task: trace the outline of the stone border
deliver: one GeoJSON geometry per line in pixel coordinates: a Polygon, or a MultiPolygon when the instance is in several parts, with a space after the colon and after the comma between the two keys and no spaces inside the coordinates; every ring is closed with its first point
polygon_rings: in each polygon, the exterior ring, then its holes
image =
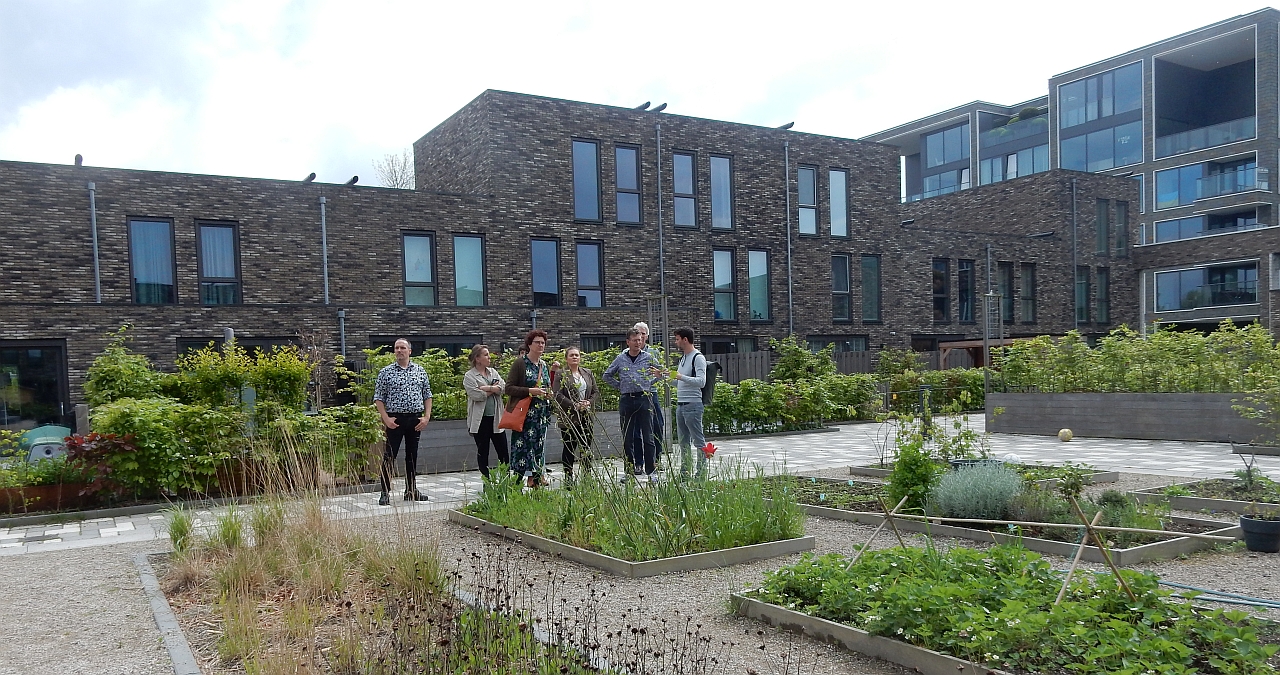
{"type": "MultiPolygon", "coordinates": [[[[1233,500],[1188,496],[1168,496],[1163,494],[1164,487],[1140,489],[1129,493],[1139,503],[1160,502],[1167,502],[1171,509],[1190,511],[1226,512],[1240,514],[1256,509],[1260,513],[1280,515],[1280,504],[1266,503],[1255,503],[1233,500]]],[[[1184,487],[1204,482],[1200,480],[1173,484],[1184,487]]]]}
{"type": "Polygon", "coordinates": [[[505,527],[451,509],[447,511],[448,520],[463,526],[502,536],[539,550],[591,567],[598,568],[615,575],[633,578],[649,577],[674,572],[721,568],[732,565],[814,550],[816,546],[815,537],[811,536],[673,557],[641,562],[631,562],[505,527]]]}
{"type": "Polygon", "coordinates": [[[825,433],[838,432],[841,430],[836,426],[823,426],[810,429],[802,429],[773,432],[751,433],[728,435],[714,435],[710,434],[706,435],[706,439],[725,440],[746,440],[818,433],[825,433]]]}
{"type": "Polygon", "coordinates": [[[730,601],[737,615],[765,622],[769,625],[806,635],[828,644],[837,645],[845,649],[887,661],[926,675],[955,675],[959,673],[973,673],[977,675],[1011,675],[1005,671],[993,670],[972,662],[889,638],[873,635],[857,628],[815,617],[750,598],[735,593],[730,595],[730,601]]]}
{"type": "Polygon", "coordinates": [[[134,556],[134,562],[138,569],[142,587],[152,609],[157,626],[161,632],[164,644],[169,654],[175,675],[202,675],[202,671],[166,598],[159,586],[158,580],[146,554],[141,553],[134,556]]]}
{"type": "MultiPolygon", "coordinates": [[[[927,534],[933,536],[964,538],[976,541],[1020,545],[1029,550],[1073,559],[1078,548],[1077,544],[1008,534],[1000,532],[953,526],[914,520],[895,519],[894,523],[900,531],[927,534]]],[[[1146,561],[1167,559],[1213,547],[1216,542],[1186,537],[1179,537],[1125,549],[1109,549],[1113,562],[1119,566],[1131,566],[1146,561]]],[[[885,517],[877,514],[863,514],[839,509],[801,504],[807,515],[854,522],[870,525],[879,525],[885,517]]],[[[1218,521],[1192,518],[1172,517],[1176,523],[1214,527],[1207,534],[1239,538],[1243,535],[1238,525],[1230,526],[1218,521]]],[[[1086,546],[1081,560],[1100,563],[1105,562],[1098,547],[1086,546]]]]}
{"type": "MultiPolygon", "coordinates": [[[[1084,484],[1107,483],[1119,482],[1120,473],[1116,471],[1097,470],[1085,475],[1084,484]]],[[[891,474],[891,469],[885,469],[862,466],[849,466],[849,475],[879,478],[886,478],[891,474]]],[[[1035,484],[1048,488],[1055,487],[1060,479],[1049,478],[1034,481],[1035,484]]]]}
{"type": "MultiPolygon", "coordinates": [[[[110,518],[153,513],[177,506],[189,509],[201,509],[214,508],[231,504],[251,503],[264,495],[243,495],[245,496],[177,502],[159,502],[123,507],[76,511],[66,511],[0,518],[0,528],[7,528],[101,518],[110,518]]],[[[380,491],[379,483],[364,483],[323,490],[326,496],[340,496],[380,491]]]]}

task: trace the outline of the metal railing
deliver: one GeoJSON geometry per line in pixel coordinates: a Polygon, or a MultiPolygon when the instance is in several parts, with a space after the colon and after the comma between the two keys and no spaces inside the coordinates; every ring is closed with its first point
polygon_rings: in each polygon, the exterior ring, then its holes
{"type": "MultiPolygon", "coordinates": [[[[1270,227],[1270,225],[1258,222],[1223,227],[1207,228],[1202,217],[1199,227],[1189,227],[1180,223],[1176,236],[1160,236],[1160,230],[1157,226],[1164,223],[1142,223],[1141,236],[1141,243],[1145,245],[1203,237],[1270,227]]],[[[1174,228],[1166,228],[1171,231],[1174,228]]]]}
{"type": "Polygon", "coordinates": [[[1205,284],[1181,293],[1178,307],[1157,307],[1157,311],[1175,311],[1217,306],[1252,304],[1257,303],[1257,280],[1248,280],[1247,281],[1227,282],[1212,284],[1205,284]]]}
{"type": "Polygon", "coordinates": [[[1160,158],[1256,137],[1256,118],[1252,116],[1155,138],[1155,156],[1160,158]]]}
{"type": "Polygon", "coordinates": [[[1197,199],[1204,199],[1253,190],[1269,190],[1269,171],[1264,167],[1250,167],[1206,176],[1197,180],[1197,199]]]}

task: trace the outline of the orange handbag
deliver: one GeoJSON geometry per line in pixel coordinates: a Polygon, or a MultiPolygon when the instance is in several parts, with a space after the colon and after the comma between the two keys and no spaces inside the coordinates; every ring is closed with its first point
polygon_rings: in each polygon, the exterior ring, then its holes
{"type": "Polygon", "coordinates": [[[501,416],[498,426],[499,429],[508,429],[517,432],[522,432],[527,415],[533,398],[529,396],[518,401],[511,409],[504,412],[501,416]]]}

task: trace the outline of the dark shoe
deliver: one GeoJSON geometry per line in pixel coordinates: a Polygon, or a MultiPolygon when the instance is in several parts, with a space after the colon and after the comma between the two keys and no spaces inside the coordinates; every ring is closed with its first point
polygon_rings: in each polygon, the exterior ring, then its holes
{"type": "Polygon", "coordinates": [[[430,501],[427,495],[415,489],[415,490],[405,492],[404,497],[404,501],[430,501]]]}
{"type": "Polygon", "coordinates": [[[388,492],[382,491],[378,503],[379,506],[390,506],[390,498],[388,492]]]}

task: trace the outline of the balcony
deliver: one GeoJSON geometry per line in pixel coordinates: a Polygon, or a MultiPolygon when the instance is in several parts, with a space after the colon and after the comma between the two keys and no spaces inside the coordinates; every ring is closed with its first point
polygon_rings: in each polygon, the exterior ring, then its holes
{"type": "Polygon", "coordinates": [[[1158,302],[1157,311],[1169,311],[1188,310],[1209,307],[1253,304],[1257,302],[1257,280],[1242,281],[1208,284],[1188,288],[1184,286],[1175,307],[1158,302]]]}
{"type": "Polygon", "coordinates": [[[1193,129],[1155,139],[1155,157],[1161,158],[1256,137],[1256,117],[1247,117],[1204,127],[1193,129]]]}
{"type": "Polygon", "coordinates": [[[1239,232],[1270,227],[1270,225],[1254,222],[1222,227],[1209,228],[1205,225],[1203,217],[1196,217],[1170,221],[1159,222],[1151,224],[1143,223],[1141,230],[1141,243],[1145,245],[1239,232]]]}
{"type": "Polygon", "coordinates": [[[1204,199],[1254,190],[1269,190],[1268,171],[1265,167],[1253,167],[1245,169],[1239,169],[1203,177],[1197,180],[1197,199],[1204,199]]]}
{"type": "Polygon", "coordinates": [[[983,132],[980,136],[980,147],[987,148],[1039,135],[1043,135],[1047,142],[1049,128],[1047,116],[1041,116],[1015,122],[983,132]]]}

